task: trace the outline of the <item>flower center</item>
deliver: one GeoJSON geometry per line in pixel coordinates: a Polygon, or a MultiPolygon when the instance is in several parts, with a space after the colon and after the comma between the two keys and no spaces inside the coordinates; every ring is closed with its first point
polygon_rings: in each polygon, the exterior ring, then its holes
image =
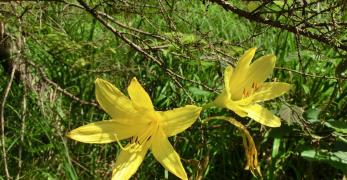
{"type": "Polygon", "coordinates": [[[137,136],[132,137],[131,144],[133,144],[133,148],[131,148],[131,151],[140,151],[142,150],[144,145],[151,140],[151,137],[155,134],[159,127],[159,126],[156,120],[155,120],[151,122],[148,128],[143,131],[145,132],[143,132],[137,136]]]}
{"type": "Polygon", "coordinates": [[[119,141],[117,141],[121,148],[122,149],[131,153],[142,151],[145,148],[151,144],[150,142],[153,135],[158,131],[159,127],[159,118],[155,112],[150,114],[149,114],[152,120],[148,123],[148,126],[146,126],[146,129],[141,130],[138,134],[132,137],[130,143],[125,147],[122,146],[119,141]]]}
{"type": "Polygon", "coordinates": [[[252,95],[261,88],[261,84],[256,82],[253,82],[251,87],[247,88],[248,87],[243,88],[242,99],[246,98],[252,95]]]}

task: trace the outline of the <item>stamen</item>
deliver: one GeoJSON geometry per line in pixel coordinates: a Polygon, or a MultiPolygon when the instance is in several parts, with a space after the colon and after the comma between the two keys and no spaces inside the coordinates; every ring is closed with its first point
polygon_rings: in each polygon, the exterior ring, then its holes
{"type": "Polygon", "coordinates": [[[256,90],[255,89],[257,85],[254,81],[252,84],[252,87],[250,91],[250,95],[254,94],[256,90]]]}
{"type": "Polygon", "coordinates": [[[244,88],[243,90],[242,99],[245,98],[246,98],[252,95],[258,91],[261,86],[260,84],[256,82],[252,82],[251,88],[250,86],[248,89],[244,88]]]}
{"type": "Polygon", "coordinates": [[[261,86],[260,84],[256,84],[255,90],[257,91],[258,90],[262,87],[261,86]]]}
{"type": "Polygon", "coordinates": [[[130,149],[127,149],[131,152],[136,152],[141,151],[146,143],[150,140],[153,135],[154,134],[155,134],[159,127],[159,125],[157,121],[153,121],[145,131],[138,136],[134,137],[135,141],[132,145],[130,149]]]}
{"type": "Polygon", "coordinates": [[[249,97],[250,93],[249,91],[246,91],[246,93],[245,97],[249,97]]]}
{"type": "Polygon", "coordinates": [[[126,151],[130,149],[134,146],[134,143],[132,143],[127,147],[123,147],[123,146],[120,142],[120,141],[117,136],[117,134],[115,135],[116,141],[120,147],[121,149],[126,151]]]}
{"type": "Polygon", "coordinates": [[[133,144],[131,145],[133,145],[132,148],[128,149],[130,153],[131,151],[133,153],[134,152],[138,152],[142,150],[142,145],[141,145],[137,143],[133,144]]]}
{"type": "Polygon", "coordinates": [[[151,124],[149,128],[142,134],[140,135],[142,136],[138,136],[139,140],[138,138],[138,143],[141,144],[143,144],[148,138],[148,137],[152,136],[153,133],[151,132],[153,132],[154,124],[151,124]]]}
{"type": "Polygon", "coordinates": [[[246,97],[246,89],[244,87],[242,95],[242,99],[246,97]]]}
{"type": "Polygon", "coordinates": [[[159,123],[157,120],[153,120],[145,130],[139,134],[135,136],[133,136],[129,144],[125,147],[121,144],[117,134],[115,136],[117,142],[121,149],[125,151],[129,151],[131,153],[142,151],[144,147],[149,145],[147,142],[151,140],[152,136],[158,131],[159,127],[159,123]]]}

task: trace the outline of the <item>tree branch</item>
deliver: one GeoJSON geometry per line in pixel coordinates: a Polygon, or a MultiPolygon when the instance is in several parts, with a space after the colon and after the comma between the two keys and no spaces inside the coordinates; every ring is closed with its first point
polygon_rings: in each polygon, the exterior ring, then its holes
{"type": "Polygon", "coordinates": [[[59,91],[70,98],[80,103],[81,104],[86,105],[90,105],[95,107],[99,109],[101,109],[101,108],[97,103],[93,102],[86,101],[79,98],[69,92],[61,87],[56,83],[47,77],[47,76],[43,69],[37,65],[32,62],[28,61],[27,62],[28,64],[36,68],[39,72],[39,73],[42,77],[45,82],[54,87],[59,91]]]}
{"type": "Polygon", "coordinates": [[[102,18],[100,14],[94,9],[93,9],[86,4],[83,0],[78,0],[78,1],[84,8],[89,13],[116,36],[122,40],[132,48],[139,52],[140,53],[145,57],[150,60],[154,62],[161,68],[165,71],[164,72],[170,76],[180,88],[183,88],[182,84],[177,80],[179,79],[197,84],[201,86],[210,91],[215,91],[215,90],[205,85],[195,81],[187,79],[186,78],[182,76],[177,74],[170,69],[165,67],[165,63],[160,59],[155,58],[155,57],[148,53],[142,48],[133,42],[129,39],[122,33],[116,29],[102,18]]]}
{"type": "Polygon", "coordinates": [[[11,178],[8,170],[6,149],[5,140],[5,119],[4,114],[6,102],[8,95],[12,85],[17,66],[15,63],[12,69],[9,81],[5,89],[4,88],[4,92],[1,105],[1,131],[2,151],[4,166],[6,176],[7,180],[11,178]]]}
{"type": "Polygon", "coordinates": [[[342,44],[331,39],[323,35],[320,35],[301,29],[298,27],[286,24],[282,24],[281,22],[268,19],[262,17],[257,14],[253,14],[250,12],[245,11],[235,7],[230,3],[225,1],[226,0],[209,0],[212,2],[217,4],[221,6],[226,10],[234,13],[251,21],[268,25],[294,33],[299,34],[306,37],[317,40],[318,41],[333,47],[339,49],[346,51],[347,51],[347,45],[342,44]]]}

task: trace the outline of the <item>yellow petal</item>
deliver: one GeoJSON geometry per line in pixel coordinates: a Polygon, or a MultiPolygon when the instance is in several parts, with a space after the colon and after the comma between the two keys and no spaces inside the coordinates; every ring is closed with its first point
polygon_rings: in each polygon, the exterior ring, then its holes
{"type": "Polygon", "coordinates": [[[254,102],[266,101],[272,99],[273,99],[284,94],[285,93],[290,90],[291,86],[290,84],[281,82],[269,82],[267,83],[263,83],[261,87],[252,95],[251,96],[241,100],[237,103],[244,105],[247,105],[254,102]]]}
{"type": "Polygon", "coordinates": [[[234,86],[231,83],[231,87],[233,87],[232,92],[232,99],[235,100],[240,100],[242,97],[245,90],[250,92],[252,87],[255,83],[255,85],[259,85],[263,83],[268,77],[272,72],[274,68],[276,60],[276,57],[273,55],[267,55],[261,57],[253,62],[249,67],[247,71],[242,71],[244,72],[240,73],[239,77],[234,76],[237,80],[235,81],[234,86]]]}
{"type": "Polygon", "coordinates": [[[152,102],[148,94],[137,80],[136,78],[133,78],[129,86],[128,87],[128,93],[135,107],[138,109],[154,110],[152,102]]]}
{"type": "MultiPolygon", "coordinates": [[[[135,173],[145,157],[146,154],[149,148],[149,145],[146,145],[142,151],[132,152],[122,150],[117,158],[115,166],[114,170],[113,168],[112,180],[126,180],[128,179],[135,173]]],[[[129,147],[129,143],[125,148],[129,147]]]]}
{"type": "Polygon", "coordinates": [[[251,77],[252,80],[253,78],[254,82],[261,83],[265,81],[272,72],[275,66],[276,60],[276,56],[272,55],[266,55],[264,56],[263,56],[253,62],[250,67],[248,76],[252,76],[251,77]]]}
{"type": "Polygon", "coordinates": [[[188,180],[187,175],[183,167],[179,156],[170,143],[164,133],[160,128],[155,135],[154,135],[151,149],[154,156],[164,167],[166,169],[180,178],[183,179],[188,180]]]}
{"type": "Polygon", "coordinates": [[[228,98],[228,91],[227,93],[226,89],[224,89],[221,94],[219,94],[213,102],[214,105],[218,107],[222,107],[220,108],[226,107],[226,102],[230,100],[230,98],[228,98]]]}
{"type": "Polygon", "coordinates": [[[264,101],[276,98],[277,97],[282,95],[290,90],[291,86],[290,84],[281,82],[268,82],[270,83],[266,83],[262,84],[261,88],[254,94],[253,100],[256,101],[264,101]]]}
{"type": "Polygon", "coordinates": [[[235,72],[238,76],[238,73],[245,71],[245,70],[250,67],[249,66],[251,62],[252,58],[253,58],[256,51],[256,48],[250,48],[252,49],[248,49],[240,59],[237,64],[235,70],[235,72]]]}
{"type": "Polygon", "coordinates": [[[202,108],[192,105],[187,105],[187,106],[163,112],[158,112],[161,116],[160,126],[164,129],[163,130],[168,137],[175,135],[183,131],[189,127],[195,122],[199,115],[202,108]]]}
{"type": "Polygon", "coordinates": [[[272,73],[275,66],[276,60],[276,56],[272,55],[265,55],[267,56],[263,56],[256,60],[251,64],[246,78],[244,82],[242,83],[241,87],[248,88],[250,88],[251,87],[253,83],[262,84],[269,76],[272,73]]]}
{"type": "Polygon", "coordinates": [[[230,80],[229,84],[231,97],[233,100],[237,100],[241,99],[243,90],[243,86],[241,86],[246,78],[247,78],[247,74],[249,70],[251,61],[254,56],[256,49],[257,48],[252,48],[248,50],[247,50],[241,58],[236,66],[232,75],[230,78],[230,80]]]}
{"type": "Polygon", "coordinates": [[[247,116],[247,112],[242,109],[235,101],[230,101],[232,100],[228,101],[225,103],[225,107],[231,110],[241,117],[245,117],[247,116]]]}
{"type": "Polygon", "coordinates": [[[248,113],[247,116],[262,124],[266,126],[273,127],[278,127],[282,124],[281,123],[280,119],[271,112],[265,108],[258,104],[252,104],[254,105],[249,105],[244,107],[243,109],[248,113]]]}
{"type": "Polygon", "coordinates": [[[95,82],[96,86],[96,91],[95,89],[96,97],[96,98],[102,108],[113,118],[136,119],[134,118],[128,118],[131,117],[135,117],[133,116],[137,114],[137,112],[133,106],[132,103],[129,98],[125,96],[122,92],[110,83],[104,80],[98,78],[95,82]]]}
{"type": "Polygon", "coordinates": [[[101,143],[99,144],[113,142],[119,140],[126,139],[134,135],[141,129],[145,127],[145,126],[139,124],[131,126],[124,124],[123,124],[116,120],[107,120],[105,121],[100,121],[93,123],[88,124],[77,128],[71,131],[67,134],[68,137],[77,141],[83,142],[86,143],[101,143]]]}
{"type": "Polygon", "coordinates": [[[225,70],[224,73],[224,77],[225,91],[228,98],[229,100],[230,98],[230,85],[231,87],[230,80],[231,79],[233,72],[233,67],[229,65],[228,65],[225,70]]]}

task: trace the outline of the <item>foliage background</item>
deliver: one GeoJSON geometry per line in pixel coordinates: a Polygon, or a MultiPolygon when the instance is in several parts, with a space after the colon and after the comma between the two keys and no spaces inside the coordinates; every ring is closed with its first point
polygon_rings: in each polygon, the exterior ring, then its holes
{"type": "MultiPolygon", "coordinates": [[[[271,53],[277,56],[276,68],[269,81],[281,81],[293,84],[292,92],[264,104],[283,120],[280,128],[267,128],[224,109],[211,109],[203,112],[200,119],[189,129],[170,140],[180,155],[190,179],[253,179],[252,173],[244,169],[246,161],[243,149],[241,136],[236,128],[225,122],[215,121],[206,125],[201,123],[201,119],[215,115],[225,115],[234,117],[247,126],[257,145],[262,172],[265,179],[346,179],[347,169],[346,111],[347,107],[346,74],[347,63],[346,58],[346,2],[341,0],[327,1],[320,0],[284,1],[220,1],[216,0],[206,1],[164,0],[154,1],[114,1],[108,0],[72,1],[53,0],[49,1],[14,1],[0,2],[0,21],[6,24],[5,30],[11,45],[11,61],[1,59],[0,77],[2,139],[1,144],[0,179],[109,179],[119,148],[115,143],[103,145],[82,144],[66,138],[65,133],[84,124],[108,118],[95,102],[94,89],[94,80],[99,77],[109,80],[124,92],[131,78],[136,76],[149,93],[157,110],[170,109],[188,104],[202,105],[213,100],[223,87],[223,71],[227,64],[233,65],[247,48],[258,47],[256,57],[271,53]],[[13,68],[17,72],[11,76],[13,68]]],[[[165,179],[164,168],[149,154],[133,178],[138,179],[165,179]]],[[[169,174],[169,179],[174,179],[173,175],[169,174]]]]}

